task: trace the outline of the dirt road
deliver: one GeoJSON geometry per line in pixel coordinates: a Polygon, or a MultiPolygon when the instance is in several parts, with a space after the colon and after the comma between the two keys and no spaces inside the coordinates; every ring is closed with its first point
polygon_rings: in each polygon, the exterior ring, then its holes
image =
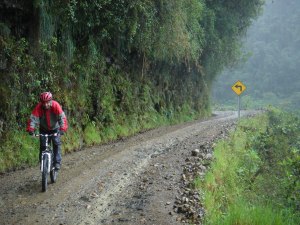
{"type": "MultiPolygon", "coordinates": [[[[183,171],[193,150],[200,149],[201,158],[211,157],[210,150],[211,143],[217,138],[224,136],[228,129],[233,126],[236,121],[236,113],[218,113],[210,119],[192,122],[174,126],[164,127],[146,132],[124,140],[109,144],[85,149],[71,154],[63,156],[63,165],[56,184],[49,184],[46,194],[41,192],[41,176],[38,167],[31,168],[5,174],[0,176],[0,224],[20,224],[24,225],[43,224],[162,224],[181,224],[185,220],[176,212],[181,212],[176,207],[176,203],[182,194],[186,177],[183,179],[183,171]]],[[[199,165],[205,173],[206,166],[199,165]]]]}

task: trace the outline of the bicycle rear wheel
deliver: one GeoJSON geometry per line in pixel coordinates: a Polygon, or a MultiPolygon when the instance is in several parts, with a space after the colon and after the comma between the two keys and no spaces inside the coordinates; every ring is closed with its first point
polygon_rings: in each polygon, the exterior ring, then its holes
{"type": "Polygon", "coordinates": [[[49,161],[48,156],[46,153],[43,157],[43,164],[42,179],[42,190],[44,193],[47,189],[47,185],[48,173],[48,167],[49,161]]]}

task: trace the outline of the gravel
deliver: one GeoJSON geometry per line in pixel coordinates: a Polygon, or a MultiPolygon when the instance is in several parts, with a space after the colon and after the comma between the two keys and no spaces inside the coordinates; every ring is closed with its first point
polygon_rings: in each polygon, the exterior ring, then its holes
{"type": "MultiPolygon", "coordinates": [[[[41,178],[38,166],[0,175],[0,218],[1,224],[87,224],[170,224],[174,225],[188,223],[200,224],[206,214],[202,202],[202,195],[194,186],[193,182],[196,177],[201,180],[209,169],[210,162],[213,158],[213,146],[217,139],[225,138],[230,130],[234,128],[237,118],[236,113],[230,112],[217,113],[211,118],[173,126],[163,127],[142,133],[135,136],[108,144],[89,148],[64,156],[62,168],[56,184],[50,184],[46,193],[41,192],[41,178]]],[[[246,115],[250,112],[242,112],[246,115]]]]}

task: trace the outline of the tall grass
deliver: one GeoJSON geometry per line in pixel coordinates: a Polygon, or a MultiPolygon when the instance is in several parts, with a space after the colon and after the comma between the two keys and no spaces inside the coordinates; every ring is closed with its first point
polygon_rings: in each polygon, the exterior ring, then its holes
{"type": "Polygon", "coordinates": [[[290,224],[288,225],[294,224],[298,224],[294,218],[293,220],[293,215],[291,211],[285,210],[275,210],[272,205],[251,205],[247,202],[239,199],[239,201],[231,205],[228,211],[228,214],[219,220],[216,224],[231,225],[235,224],[248,225],[277,225],[290,224]]]}
{"type": "Polygon", "coordinates": [[[299,212],[297,208],[300,200],[295,198],[300,190],[299,185],[298,187],[292,186],[291,177],[292,173],[294,176],[293,182],[300,178],[300,173],[296,174],[294,173],[300,163],[300,158],[295,158],[290,150],[296,148],[299,154],[299,145],[294,145],[300,134],[299,123],[294,117],[277,111],[272,110],[267,113],[250,119],[244,119],[240,121],[236,129],[227,140],[223,140],[218,143],[214,150],[214,160],[209,171],[206,176],[201,188],[204,193],[204,203],[206,210],[205,224],[254,225],[300,224],[299,212]],[[285,163],[293,157],[293,163],[285,163]],[[291,123],[297,123],[292,126],[291,123]]]}

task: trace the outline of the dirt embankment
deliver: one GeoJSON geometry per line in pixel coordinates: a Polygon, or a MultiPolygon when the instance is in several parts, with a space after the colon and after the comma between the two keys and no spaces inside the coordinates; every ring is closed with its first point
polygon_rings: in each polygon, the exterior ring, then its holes
{"type": "Polygon", "coordinates": [[[164,127],[146,132],[122,141],[86,149],[63,157],[63,165],[56,184],[50,184],[46,193],[41,193],[41,177],[38,167],[23,170],[6,174],[0,176],[0,224],[71,224],[181,224],[191,219],[196,223],[200,223],[204,213],[201,203],[201,197],[192,187],[192,181],[195,176],[203,177],[208,167],[208,161],[212,158],[211,145],[218,138],[225,137],[228,130],[233,127],[236,121],[236,113],[218,113],[212,118],[201,121],[196,121],[174,126],[164,127]]]}

